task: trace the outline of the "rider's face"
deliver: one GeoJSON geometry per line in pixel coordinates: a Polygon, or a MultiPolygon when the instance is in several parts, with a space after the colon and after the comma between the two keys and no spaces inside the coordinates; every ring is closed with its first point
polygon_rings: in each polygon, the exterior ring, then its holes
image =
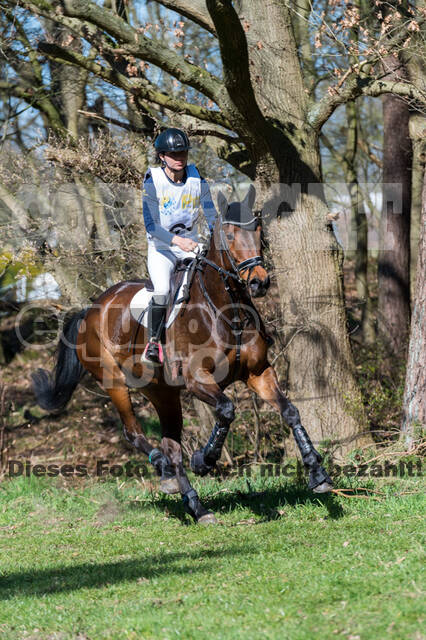
{"type": "Polygon", "coordinates": [[[162,154],[160,154],[160,158],[165,161],[170,170],[177,171],[181,171],[186,167],[187,163],[188,155],[188,151],[181,151],[177,152],[169,152],[162,154]]]}

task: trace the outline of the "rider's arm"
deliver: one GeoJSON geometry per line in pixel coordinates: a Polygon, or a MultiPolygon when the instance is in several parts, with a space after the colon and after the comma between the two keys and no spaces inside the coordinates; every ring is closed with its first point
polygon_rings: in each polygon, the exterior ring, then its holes
{"type": "Polygon", "coordinates": [[[209,186],[207,182],[204,178],[201,178],[201,197],[200,199],[204,214],[206,218],[209,227],[210,233],[213,230],[217,216],[217,212],[213,203],[211,194],[209,186]]]}
{"type": "Polygon", "coordinates": [[[147,173],[145,177],[143,188],[143,214],[146,231],[153,237],[171,246],[173,239],[177,237],[161,226],[158,200],[155,187],[150,173],[147,173]]]}

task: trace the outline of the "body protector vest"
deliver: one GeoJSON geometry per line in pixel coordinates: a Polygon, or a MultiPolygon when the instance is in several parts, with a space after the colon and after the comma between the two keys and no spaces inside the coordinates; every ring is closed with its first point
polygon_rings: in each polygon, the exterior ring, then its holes
{"type": "Polygon", "coordinates": [[[150,169],[159,205],[160,221],[161,226],[173,234],[180,233],[191,230],[195,223],[199,215],[200,207],[201,185],[201,178],[195,165],[187,165],[186,170],[187,177],[185,184],[173,184],[167,177],[161,167],[156,167],[150,169]]]}

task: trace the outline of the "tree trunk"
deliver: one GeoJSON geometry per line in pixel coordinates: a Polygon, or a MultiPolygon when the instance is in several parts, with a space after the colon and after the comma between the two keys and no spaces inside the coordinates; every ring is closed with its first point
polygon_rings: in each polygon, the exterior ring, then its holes
{"type": "Polygon", "coordinates": [[[421,231],[418,254],[416,286],[416,294],[411,323],[411,331],[408,356],[403,407],[402,436],[408,448],[412,447],[414,440],[420,435],[415,431],[425,427],[426,419],[426,334],[425,330],[426,322],[426,173],[425,171],[423,185],[421,231]]]}
{"type": "Polygon", "coordinates": [[[369,293],[368,282],[368,223],[366,215],[363,210],[364,204],[359,186],[358,177],[355,164],[358,145],[358,112],[356,103],[353,101],[346,104],[347,127],[346,142],[346,150],[343,160],[346,181],[348,185],[351,205],[351,232],[349,254],[355,249],[354,255],[355,261],[354,267],[358,301],[361,306],[361,331],[363,342],[371,345],[375,339],[374,320],[372,310],[372,304],[369,293]]]}
{"type": "MultiPolygon", "coordinates": [[[[409,111],[407,103],[395,96],[387,95],[383,99],[384,133],[383,170],[383,201],[378,268],[379,295],[378,300],[378,326],[381,339],[389,355],[400,357],[404,355],[407,343],[410,315],[410,221],[412,148],[409,132],[409,111]]],[[[406,76],[401,69],[401,62],[390,56],[385,63],[385,67],[391,77],[396,80],[406,76]]]]}
{"type": "Polygon", "coordinates": [[[335,454],[343,455],[353,448],[372,444],[360,393],[354,374],[354,365],[347,330],[343,291],[342,253],[327,218],[328,211],[322,191],[318,132],[307,125],[308,102],[298,60],[289,14],[280,1],[267,2],[267,10],[254,2],[240,2],[240,21],[245,25],[249,52],[251,81],[262,113],[274,124],[270,156],[256,159],[256,182],[266,203],[263,210],[265,230],[270,242],[282,307],[287,345],[286,354],[289,360],[289,396],[299,409],[304,423],[315,443],[334,442],[335,454]]]}
{"type": "Polygon", "coordinates": [[[426,119],[424,115],[416,113],[410,115],[410,132],[413,148],[412,181],[411,215],[410,224],[410,252],[411,256],[410,273],[410,296],[413,308],[416,292],[416,272],[418,261],[418,252],[420,233],[420,229],[422,206],[422,196],[424,167],[426,160],[426,119]]]}
{"type": "Polygon", "coordinates": [[[287,347],[286,354],[290,363],[288,377],[289,396],[299,409],[304,423],[308,429],[315,443],[335,442],[335,454],[346,454],[350,449],[370,443],[362,400],[355,380],[353,360],[346,327],[346,314],[344,305],[342,283],[342,255],[336,241],[326,223],[327,207],[318,197],[305,194],[300,197],[292,214],[270,224],[269,233],[281,301],[287,347]]]}

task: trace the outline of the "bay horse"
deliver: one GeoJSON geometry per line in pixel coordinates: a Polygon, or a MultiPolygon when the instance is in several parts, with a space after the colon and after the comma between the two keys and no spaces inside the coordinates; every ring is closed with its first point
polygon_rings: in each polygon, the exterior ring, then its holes
{"type": "Polygon", "coordinates": [[[191,260],[192,278],[188,300],[170,327],[165,330],[164,344],[165,364],[161,367],[154,367],[140,361],[147,338],[145,328],[132,317],[128,306],[134,296],[148,281],[123,281],[106,290],[91,306],[73,315],[65,325],[59,342],[54,371],[50,373],[41,368],[33,374],[33,384],[38,404],[46,410],[57,411],[65,407],[78,383],[86,372],[90,372],[109,395],[121,418],[125,438],[139,451],[146,455],[160,477],[160,489],[166,493],[180,493],[187,513],[200,523],[216,522],[214,514],[205,509],[189,481],[182,462],[181,434],[183,425],[180,392],[184,388],[215,409],[216,422],[206,446],[192,455],[191,468],[196,474],[204,475],[213,469],[220,456],[225,439],[234,418],[234,405],[224,391],[232,382],[240,380],[281,413],[284,420],[291,429],[309,475],[309,488],[318,493],[330,491],[333,483],[321,465],[322,460],[301,423],[298,409],[288,400],[279,385],[275,370],[268,361],[267,352],[270,340],[260,317],[251,299],[265,295],[269,285],[269,278],[263,263],[261,240],[261,219],[252,212],[256,191],[251,187],[243,202],[229,204],[223,194],[218,195],[219,213],[208,249],[191,260]],[[151,401],[158,414],[162,431],[161,449],[151,446],[133,411],[129,389],[139,387],[145,397],[151,401]]]}

